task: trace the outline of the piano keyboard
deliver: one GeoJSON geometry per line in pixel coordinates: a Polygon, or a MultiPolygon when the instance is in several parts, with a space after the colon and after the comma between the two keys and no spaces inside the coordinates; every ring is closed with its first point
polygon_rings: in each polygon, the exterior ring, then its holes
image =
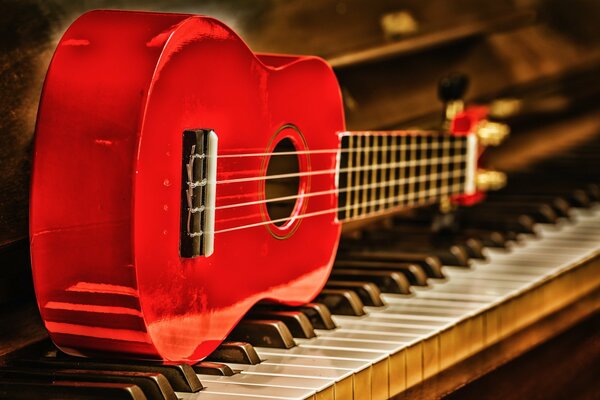
{"type": "Polygon", "coordinates": [[[559,225],[537,225],[537,236],[523,235],[519,243],[508,250],[487,249],[488,260],[473,260],[470,268],[444,266],[445,280],[436,280],[427,287],[415,287],[413,295],[382,294],[386,307],[365,307],[367,314],[363,316],[333,316],[337,330],[316,330],[316,338],[295,340],[298,345],[290,349],[255,348],[262,361],[258,365],[228,364],[237,374],[230,376],[198,375],[205,388],[197,393],[177,393],[178,398],[190,400],[268,399],[387,399],[494,343],[530,323],[562,307],[600,284],[600,270],[597,265],[585,264],[599,254],[600,232],[600,209],[596,208],[587,210],[572,210],[573,222],[562,221],[559,225]]]}
{"type": "Polygon", "coordinates": [[[458,231],[431,233],[431,210],[397,218],[391,225],[375,228],[340,252],[329,283],[312,304],[299,307],[259,305],[242,320],[227,339],[206,361],[193,366],[136,361],[75,358],[60,353],[47,342],[49,351],[44,354],[37,347],[6,362],[0,370],[0,399],[63,399],[94,400],[104,399],[143,400],[378,399],[393,397],[549,315],[597,292],[600,284],[600,185],[588,182],[598,182],[596,160],[600,145],[587,145],[540,165],[536,174],[514,174],[507,189],[491,195],[483,204],[459,210],[458,231]],[[562,175],[547,175],[553,169],[562,175]]]}

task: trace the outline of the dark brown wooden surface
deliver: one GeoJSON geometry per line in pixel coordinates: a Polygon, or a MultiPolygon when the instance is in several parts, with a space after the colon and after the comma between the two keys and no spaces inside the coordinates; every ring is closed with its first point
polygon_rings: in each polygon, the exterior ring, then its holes
{"type": "Polygon", "coordinates": [[[496,370],[446,396],[447,400],[504,399],[600,399],[600,313],[596,312],[593,316],[587,318],[558,336],[500,367],[496,370]]]}
{"type": "Polygon", "coordinates": [[[579,390],[583,399],[589,392],[598,391],[599,386],[596,372],[593,379],[588,375],[590,366],[597,366],[600,356],[600,289],[598,289],[576,302],[510,336],[502,341],[395,397],[396,400],[412,400],[441,398],[447,396],[453,399],[526,399],[571,398],[560,396],[571,391],[579,390]]]}

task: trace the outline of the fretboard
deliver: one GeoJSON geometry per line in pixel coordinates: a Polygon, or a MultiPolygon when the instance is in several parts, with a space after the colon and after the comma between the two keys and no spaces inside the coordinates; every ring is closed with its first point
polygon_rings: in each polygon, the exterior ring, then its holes
{"type": "Polygon", "coordinates": [[[343,221],[361,218],[386,212],[392,209],[419,206],[438,201],[442,198],[474,191],[475,151],[476,144],[471,136],[453,136],[437,132],[417,131],[392,131],[388,132],[343,132],[341,138],[338,181],[339,199],[338,218],[343,221]]]}

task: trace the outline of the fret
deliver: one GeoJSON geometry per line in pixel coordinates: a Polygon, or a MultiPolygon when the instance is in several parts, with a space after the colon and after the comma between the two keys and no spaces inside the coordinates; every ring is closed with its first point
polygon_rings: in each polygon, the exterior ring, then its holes
{"type": "MultiPolygon", "coordinates": [[[[352,186],[350,186],[351,194],[349,197],[350,199],[350,209],[348,213],[351,218],[355,215],[356,209],[354,205],[358,202],[356,201],[357,195],[357,190],[353,187],[358,183],[357,179],[357,175],[355,171],[351,169],[349,173],[352,179],[352,186]]],[[[356,167],[358,160],[358,153],[356,150],[358,138],[352,134],[349,148],[350,154],[349,160],[351,160],[352,168],[356,167]]]]}
{"type": "MultiPolygon", "coordinates": [[[[432,196],[437,199],[438,192],[440,188],[440,185],[438,181],[438,177],[440,172],[439,169],[442,163],[442,162],[438,161],[431,166],[430,170],[431,182],[432,196]]],[[[436,143],[432,140],[430,148],[429,155],[432,159],[438,160],[441,156],[439,147],[435,145],[436,143]]],[[[438,142],[442,138],[436,138],[438,142]]]]}
{"type": "Polygon", "coordinates": [[[354,157],[354,170],[350,172],[352,172],[354,176],[353,183],[354,183],[352,205],[352,217],[354,218],[358,216],[360,211],[359,209],[359,205],[361,201],[361,194],[359,186],[362,184],[361,179],[361,173],[359,169],[362,164],[362,159],[363,153],[360,149],[362,146],[362,136],[356,136],[355,139],[354,146],[352,150],[354,157]]]}
{"type": "Polygon", "coordinates": [[[383,212],[392,208],[420,205],[438,201],[441,197],[464,193],[466,188],[469,145],[466,137],[456,137],[428,132],[421,134],[417,132],[392,132],[387,135],[380,132],[362,132],[351,134],[342,139],[343,152],[340,158],[338,219],[356,219],[383,212]]]}
{"type": "MultiPolygon", "coordinates": [[[[363,152],[361,149],[363,145],[362,140],[365,138],[361,137],[357,137],[355,143],[353,150],[355,157],[355,167],[362,167],[362,162],[363,152]]],[[[354,193],[353,206],[353,217],[358,217],[360,210],[357,204],[360,204],[361,198],[361,193],[360,189],[356,189],[354,193]]],[[[354,185],[362,185],[362,179],[361,170],[357,170],[352,172],[355,174],[354,185]]]]}
{"type": "MultiPolygon", "coordinates": [[[[376,212],[382,209],[382,201],[381,190],[384,182],[383,177],[383,173],[386,168],[379,168],[376,170],[375,179],[376,184],[375,189],[375,199],[376,199],[373,211],[376,212]]],[[[380,135],[376,135],[375,138],[376,156],[377,164],[386,165],[383,160],[384,148],[385,146],[382,140],[384,136],[380,135]]]]}
{"type": "MultiPolygon", "coordinates": [[[[379,136],[375,135],[370,136],[372,149],[370,153],[371,153],[372,157],[371,158],[370,179],[372,183],[377,183],[377,176],[378,160],[379,152],[378,137],[379,136]]],[[[367,209],[367,213],[371,213],[376,211],[377,195],[377,187],[376,185],[370,189],[370,205],[367,209]]]]}
{"type": "MultiPolygon", "coordinates": [[[[463,153],[462,150],[464,146],[464,141],[457,137],[454,137],[454,156],[463,153]]],[[[454,176],[452,182],[453,193],[456,193],[460,191],[461,181],[460,176],[454,176]]],[[[454,157],[453,162],[453,169],[460,170],[461,165],[462,161],[458,160],[454,157]]]]}
{"type": "MultiPolygon", "coordinates": [[[[393,199],[397,193],[397,189],[398,185],[396,181],[398,179],[397,168],[391,168],[389,179],[394,182],[391,186],[388,191],[389,200],[387,204],[387,208],[391,208],[395,206],[395,202],[393,199]]],[[[390,162],[394,164],[398,163],[398,144],[396,136],[390,136],[390,151],[389,158],[390,162]]]]}
{"type": "MultiPolygon", "coordinates": [[[[392,136],[382,136],[382,139],[385,144],[385,149],[382,156],[384,164],[388,162],[388,157],[392,165],[394,162],[392,156],[394,152],[392,148],[392,136]]],[[[391,197],[393,196],[392,191],[392,187],[387,184],[382,184],[382,192],[380,195],[380,199],[382,202],[382,208],[390,208],[391,197]]],[[[386,169],[383,173],[382,182],[389,182],[392,178],[392,169],[386,169]]]]}
{"type": "MultiPolygon", "coordinates": [[[[448,177],[447,179],[448,164],[442,162],[442,173],[443,177],[441,187],[441,194],[445,196],[449,193],[447,189],[448,187],[448,177]]],[[[450,150],[451,138],[445,135],[442,139],[442,144],[443,158],[446,158],[450,156],[450,150]]]]}
{"type": "MultiPolygon", "coordinates": [[[[409,136],[410,142],[410,156],[408,157],[410,161],[415,161],[417,157],[417,143],[418,137],[413,135],[409,136]]],[[[414,205],[415,201],[414,200],[416,196],[415,189],[415,183],[413,179],[410,179],[409,187],[407,192],[408,200],[407,205],[414,205]]],[[[408,177],[411,178],[415,177],[417,172],[415,163],[411,163],[409,169],[408,177]]]]}
{"type": "Polygon", "coordinates": [[[350,217],[351,210],[349,206],[353,203],[351,198],[353,191],[352,189],[353,185],[353,175],[352,171],[353,161],[353,152],[352,152],[354,141],[354,136],[350,135],[341,137],[341,148],[339,168],[340,173],[338,182],[339,194],[339,204],[344,204],[346,209],[338,212],[338,219],[342,220],[350,217]],[[346,168],[346,172],[340,172],[345,170],[346,168]]]}
{"type": "MultiPolygon", "coordinates": [[[[384,181],[384,173],[386,168],[381,168],[377,170],[376,176],[376,180],[377,184],[375,191],[376,191],[376,203],[374,212],[383,209],[382,205],[382,201],[385,201],[385,197],[382,194],[382,188],[385,186],[384,181]]],[[[377,161],[382,165],[387,165],[384,161],[385,145],[383,141],[384,135],[376,135],[376,140],[378,149],[377,154],[378,154],[377,161]]]]}
{"type": "MultiPolygon", "coordinates": [[[[404,182],[406,176],[404,167],[399,167],[399,177],[400,181],[399,186],[399,195],[397,203],[399,205],[403,205],[402,199],[400,200],[406,191],[407,188],[404,182]]],[[[406,155],[407,149],[408,137],[402,136],[399,138],[400,140],[399,150],[400,154],[400,164],[405,163],[406,161],[406,155]]]]}
{"type": "MultiPolygon", "coordinates": [[[[369,178],[368,170],[364,167],[361,171],[362,180],[361,181],[363,186],[368,187],[362,190],[362,202],[360,211],[359,216],[366,214],[367,210],[369,190],[368,188],[369,178]]],[[[362,167],[369,166],[370,154],[372,153],[368,150],[363,150],[363,162],[361,165],[362,167]]],[[[370,144],[369,135],[364,135],[363,138],[363,147],[365,148],[371,145],[370,144]]]]}
{"type": "MultiPolygon", "coordinates": [[[[427,156],[428,144],[428,140],[432,138],[429,136],[424,136],[419,138],[420,146],[420,160],[430,160],[427,156]]],[[[428,170],[429,163],[425,163],[427,164],[422,165],[419,172],[419,176],[429,177],[428,170]]],[[[428,190],[427,185],[429,178],[422,181],[419,190],[418,188],[419,193],[424,193],[428,190]]],[[[417,204],[419,204],[426,201],[427,199],[425,195],[421,194],[417,200],[417,204]]]]}

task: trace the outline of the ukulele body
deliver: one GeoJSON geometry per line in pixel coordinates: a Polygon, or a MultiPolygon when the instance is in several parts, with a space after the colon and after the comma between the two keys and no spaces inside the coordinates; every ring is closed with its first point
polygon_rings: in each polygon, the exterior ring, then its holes
{"type": "Polygon", "coordinates": [[[31,203],[30,236],[35,290],[41,314],[54,342],[67,353],[88,355],[112,353],[141,358],[196,362],[214,350],[253,304],[263,300],[294,304],[311,301],[323,287],[330,271],[341,231],[336,215],[337,200],[335,172],[337,153],[309,151],[339,149],[339,132],[344,130],[344,118],[339,87],[331,68],[319,58],[254,55],[234,32],[214,19],[196,16],[131,12],[94,11],[81,16],[67,31],[58,46],[46,77],[37,120],[31,203]],[[218,137],[218,157],[216,176],[217,182],[239,180],[216,184],[214,251],[210,256],[182,257],[180,253],[182,198],[182,133],[189,129],[212,129],[218,137]],[[291,219],[281,226],[270,223],[264,201],[265,176],[270,152],[282,138],[290,139],[298,151],[299,172],[324,171],[329,172],[299,177],[299,194],[327,192],[323,195],[303,197],[296,203],[291,219]],[[234,155],[264,153],[268,155],[238,157],[234,155]],[[301,218],[317,211],[322,214],[301,218]],[[253,204],[222,208],[248,202],[253,204]]]}

